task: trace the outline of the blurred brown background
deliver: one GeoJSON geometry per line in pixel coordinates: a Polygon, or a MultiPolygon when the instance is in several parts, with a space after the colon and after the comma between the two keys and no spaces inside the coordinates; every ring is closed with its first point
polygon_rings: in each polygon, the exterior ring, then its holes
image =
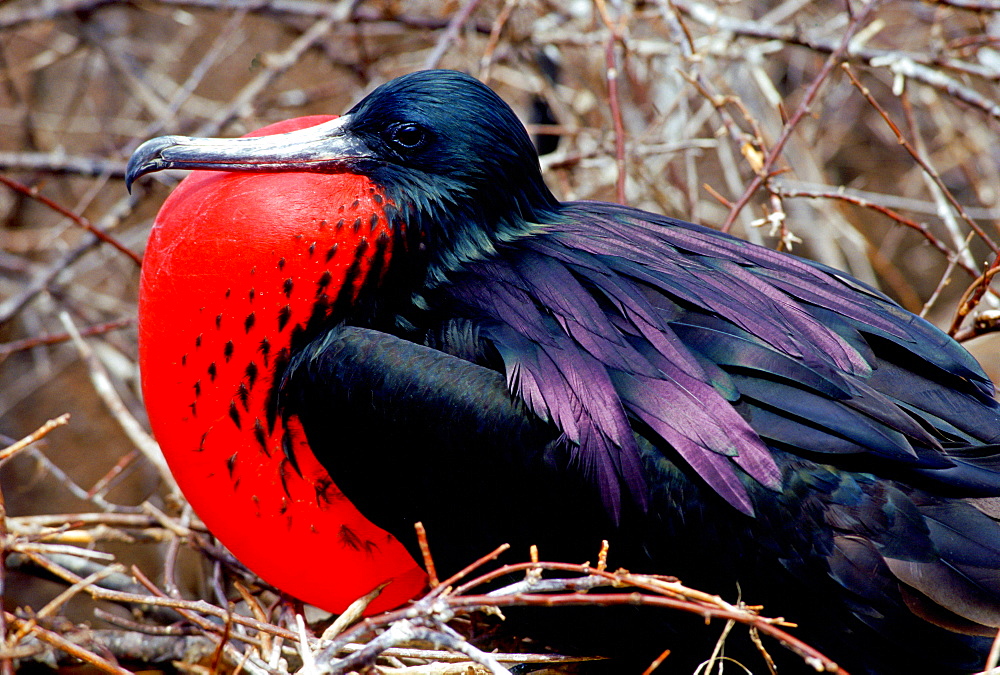
{"type": "MultiPolygon", "coordinates": [[[[614,2],[610,0],[356,1],[12,0],[0,3],[0,175],[8,184],[0,185],[0,448],[22,437],[50,418],[70,412],[71,422],[0,467],[0,483],[9,516],[87,512],[141,512],[145,500],[165,509],[157,470],[135,450],[142,439],[121,429],[129,416],[144,424],[135,359],[136,261],[80,225],[83,218],[140,257],[153,215],[179,174],[155,175],[127,195],[122,178],[126,159],[140,141],[162,134],[233,136],[293,115],[342,112],[378,83],[425,66],[461,69],[484,79],[513,105],[538,138],[548,183],[562,199],[615,199],[622,164],[625,202],[714,227],[723,224],[784,132],[797,122],[769,169],[774,174],[735,216],[734,233],[847,270],[947,329],[953,323],[960,297],[995,256],[1000,206],[1000,5],[992,1],[883,2],[859,22],[836,0],[614,2]],[[126,411],[113,414],[91,380],[94,369],[104,370],[126,411]],[[66,338],[67,322],[89,335],[90,365],[66,338]],[[906,141],[903,145],[883,115],[838,65],[844,60],[906,141]],[[818,78],[831,54],[839,59],[822,83],[818,78]],[[855,34],[847,50],[841,45],[848,30],[855,34]]],[[[7,578],[4,607],[39,606],[61,588],[15,574],[7,578]]],[[[166,544],[98,544],[158,575],[166,544]]],[[[972,343],[984,365],[996,375],[998,355],[986,337],[972,343]]],[[[83,603],[67,610],[74,621],[89,618],[83,603]]],[[[989,293],[977,310],[997,306],[989,293]]]]}

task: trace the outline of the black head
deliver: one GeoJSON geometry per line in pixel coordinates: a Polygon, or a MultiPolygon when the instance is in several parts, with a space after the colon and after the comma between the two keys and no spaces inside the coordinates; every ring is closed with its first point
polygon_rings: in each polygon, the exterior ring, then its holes
{"type": "Polygon", "coordinates": [[[509,106],[487,86],[463,73],[446,70],[428,70],[405,75],[380,86],[347,113],[351,119],[344,128],[372,151],[371,161],[358,163],[355,167],[391,190],[395,186],[405,197],[445,201],[475,211],[484,220],[511,217],[532,221],[540,210],[554,209],[557,203],[542,180],[536,152],[525,129],[509,106]]]}
{"type": "Polygon", "coordinates": [[[441,273],[470,257],[475,257],[499,243],[528,231],[559,205],[543,182],[537,156],[528,134],[510,107],[490,89],[469,75],[447,70],[428,70],[405,75],[380,86],[340,118],[312,127],[284,134],[238,139],[198,139],[174,136],[152,139],[138,148],[128,164],[127,182],[149,172],[170,168],[207,169],[256,172],[303,171],[363,174],[382,186],[396,209],[391,216],[406,224],[409,235],[419,233],[441,273]]]}

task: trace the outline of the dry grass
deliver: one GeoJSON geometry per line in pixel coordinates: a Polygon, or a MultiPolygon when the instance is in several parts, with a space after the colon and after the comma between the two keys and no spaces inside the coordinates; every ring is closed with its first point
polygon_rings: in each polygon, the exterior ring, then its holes
{"type": "MultiPolygon", "coordinates": [[[[1000,215],[1000,6],[993,0],[853,2],[783,0],[736,3],[688,0],[645,2],[511,0],[318,2],[311,0],[233,2],[226,0],[13,0],[0,4],[0,434],[2,447],[66,412],[70,421],[0,462],[6,557],[0,671],[11,672],[13,656],[42,659],[61,641],[74,640],[109,672],[113,653],[127,654],[139,625],[160,627],[139,661],[188,657],[201,668],[231,669],[249,654],[278,668],[281,647],[299,639],[287,609],[220,551],[182,505],[169,502],[139,399],[134,320],[138,264],[152,217],[175,178],[143,181],[129,197],[122,182],[125,160],[141,140],[166,133],[233,136],[289,116],[342,111],[377,83],[429,65],[463,69],[483,78],[517,108],[534,132],[558,137],[558,147],[542,158],[548,182],[562,199],[614,199],[717,227],[848,270],[965,339],[994,330],[997,302],[987,287],[996,266],[1000,215]],[[86,594],[97,587],[148,598],[141,607],[110,596],[95,604],[86,594]],[[106,627],[102,648],[82,620],[106,627]],[[85,579],[69,588],[44,578],[85,579]],[[230,605],[252,619],[232,619],[230,605]]],[[[995,377],[1000,367],[988,334],[968,343],[995,377]]]]}

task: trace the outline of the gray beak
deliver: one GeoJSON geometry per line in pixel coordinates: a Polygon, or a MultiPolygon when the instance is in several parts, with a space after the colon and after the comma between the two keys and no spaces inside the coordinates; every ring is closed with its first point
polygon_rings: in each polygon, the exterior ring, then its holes
{"type": "Polygon", "coordinates": [[[167,169],[181,169],[271,173],[296,171],[331,172],[345,171],[352,161],[372,156],[371,149],[345,129],[352,119],[349,114],[315,126],[280,134],[247,138],[196,138],[181,136],[163,136],[146,141],[135,150],[128,163],[125,177],[128,190],[136,179],[146,174],[167,169]]]}

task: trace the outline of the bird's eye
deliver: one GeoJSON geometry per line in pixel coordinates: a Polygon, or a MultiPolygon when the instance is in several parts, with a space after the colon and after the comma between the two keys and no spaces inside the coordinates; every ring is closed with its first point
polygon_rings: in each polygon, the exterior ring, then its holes
{"type": "Polygon", "coordinates": [[[394,127],[390,133],[390,141],[400,149],[407,150],[411,150],[417,147],[423,143],[426,137],[425,131],[421,126],[411,123],[407,123],[394,127]]]}

